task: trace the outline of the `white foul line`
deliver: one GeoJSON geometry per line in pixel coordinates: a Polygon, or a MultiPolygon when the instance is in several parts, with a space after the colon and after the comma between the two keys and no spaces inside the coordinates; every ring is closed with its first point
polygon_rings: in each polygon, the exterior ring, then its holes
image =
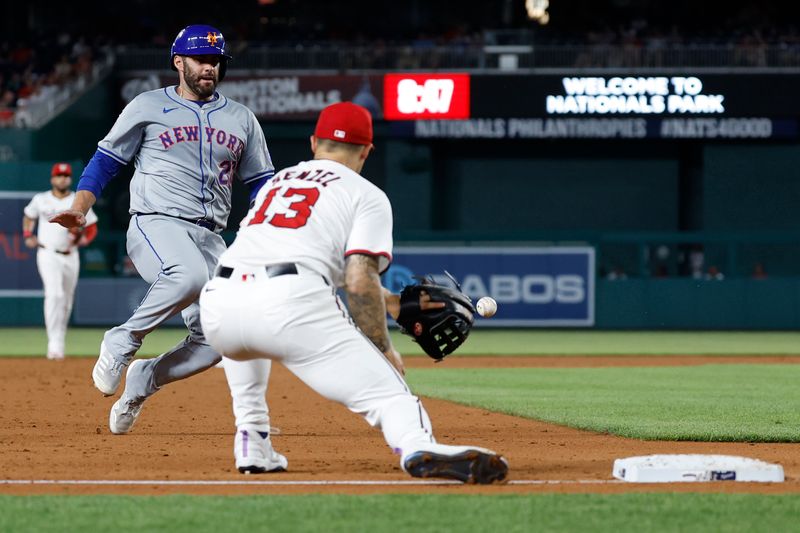
{"type": "MultiPolygon", "coordinates": [[[[459,481],[437,480],[389,480],[385,481],[371,480],[244,480],[237,481],[231,480],[68,480],[29,479],[31,480],[0,480],[0,485],[89,485],[112,486],[139,485],[188,486],[425,486],[448,485],[462,485],[459,481]]],[[[507,485],[531,485],[610,484],[625,483],[619,480],[508,480],[507,485]]]]}

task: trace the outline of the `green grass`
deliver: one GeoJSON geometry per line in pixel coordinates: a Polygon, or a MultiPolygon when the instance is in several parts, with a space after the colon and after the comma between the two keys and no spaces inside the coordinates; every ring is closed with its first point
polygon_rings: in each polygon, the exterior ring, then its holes
{"type": "Polygon", "coordinates": [[[800,365],[705,365],[701,366],[657,367],[572,368],[456,369],[408,369],[408,379],[415,393],[524,417],[538,419],[578,428],[642,439],[667,440],[800,442],[800,365]]]}
{"type": "MultiPolygon", "coordinates": [[[[529,329],[525,330],[482,330],[474,331],[457,353],[458,355],[477,354],[530,354],[547,355],[551,354],[588,355],[630,355],[649,354],[700,355],[704,354],[719,355],[800,354],[800,332],[759,332],[649,331],[544,330],[529,329]]],[[[408,338],[404,337],[402,344],[397,344],[402,354],[408,338]]]]}
{"type": "MultiPolygon", "coordinates": [[[[47,341],[44,328],[0,328],[0,356],[31,356],[40,357],[46,353],[47,341]]],[[[93,328],[70,328],[67,333],[66,346],[66,356],[97,356],[105,329],[93,328]]],[[[138,354],[142,356],[153,356],[161,354],[171,348],[187,335],[187,330],[180,328],[162,328],[154,331],[147,336],[138,354]]]]}
{"type": "MultiPolygon", "coordinates": [[[[643,494],[427,495],[192,496],[0,496],[0,531],[182,531],[371,532],[573,531],[577,532],[704,531],[738,532],[799,530],[800,495],[688,494],[643,494]]],[[[800,365],[710,365],[689,367],[451,369],[446,364],[430,369],[409,369],[409,379],[416,392],[493,410],[588,429],[647,439],[800,441],[800,365]]],[[[800,354],[800,333],[726,332],[628,332],[513,330],[478,330],[453,358],[472,354],[545,355],[673,354],[692,355],[800,354]]],[[[0,355],[43,355],[45,343],[43,328],[0,329],[0,355]]],[[[95,356],[104,329],[70,328],[67,355],[95,356]]],[[[148,336],[139,354],[153,356],[170,348],[185,335],[184,329],[159,329],[148,336]]],[[[393,332],[396,345],[406,356],[423,353],[410,339],[393,332]]]]}
{"type": "MultiPolygon", "coordinates": [[[[474,330],[467,341],[452,357],[476,355],[657,355],[663,354],[686,355],[800,355],[800,332],[683,332],[560,330],[519,329],[515,330],[474,330]]],[[[40,356],[46,351],[46,340],[43,328],[0,328],[0,355],[21,355],[40,356]]],[[[96,355],[104,328],[73,328],[68,329],[67,342],[67,355],[96,355]]],[[[144,356],[160,354],[175,345],[187,333],[181,328],[160,328],[148,335],[139,353],[144,356]]],[[[422,350],[410,338],[392,330],[393,341],[403,355],[422,355],[422,350]]]]}
{"type": "Polygon", "coordinates": [[[797,519],[800,514],[800,497],[792,495],[649,494],[598,495],[576,494],[500,495],[430,495],[397,495],[349,496],[337,495],[224,497],[190,496],[135,497],[119,496],[76,496],[0,497],[0,531],[147,531],[194,532],[198,531],[343,532],[458,532],[499,531],[506,533],[536,531],[615,532],[661,531],[666,532],[701,531],[737,532],[798,530],[797,519]]]}

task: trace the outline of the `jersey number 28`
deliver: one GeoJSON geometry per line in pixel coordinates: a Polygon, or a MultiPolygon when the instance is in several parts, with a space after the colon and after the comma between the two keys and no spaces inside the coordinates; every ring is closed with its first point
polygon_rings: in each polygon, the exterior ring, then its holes
{"type": "MultiPolygon", "coordinates": [[[[286,213],[276,213],[269,219],[268,223],[276,227],[296,229],[305,225],[311,213],[311,207],[317,202],[320,193],[317,188],[287,188],[281,196],[285,198],[290,198],[294,196],[300,196],[300,199],[288,205],[286,213]]],[[[263,202],[248,225],[252,225],[264,223],[266,219],[266,213],[275,196],[279,191],[281,187],[277,187],[270,190],[266,196],[263,202]]]]}

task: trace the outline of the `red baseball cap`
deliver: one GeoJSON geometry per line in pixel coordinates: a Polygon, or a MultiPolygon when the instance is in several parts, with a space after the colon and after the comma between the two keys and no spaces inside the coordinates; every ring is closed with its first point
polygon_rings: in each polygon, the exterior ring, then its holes
{"type": "Polygon", "coordinates": [[[373,131],[371,114],[367,109],[351,102],[340,102],[330,105],[322,110],[318,119],[314,133],[314,137],[360,145],[372,145],[373,131]]]}
{"type": "Polygon", "coordinates": [[[53,165],[51,172],[51,177],[61,175],[65,175],[72,176],[72,166],[68,163],[57,163],[53,165]]]}

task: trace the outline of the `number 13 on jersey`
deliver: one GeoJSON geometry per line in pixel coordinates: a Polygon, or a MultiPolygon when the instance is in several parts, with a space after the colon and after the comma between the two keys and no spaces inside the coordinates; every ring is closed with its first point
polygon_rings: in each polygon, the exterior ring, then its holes
{"type": "Polygon", "coordinates": [[[318,200],[320,192],[318,188],[287,188],[280,196],[288,199],[297,198],[294,202],[290,203],[283,212],[274,209],[271,217],[267,221],[267,212],[275,197],[282,187],[277,187],[270,190],[248,225],[261,224],[265,222],[277,227],[296,229],[305,225],[312,213],[311,208],[318,200]]]}

